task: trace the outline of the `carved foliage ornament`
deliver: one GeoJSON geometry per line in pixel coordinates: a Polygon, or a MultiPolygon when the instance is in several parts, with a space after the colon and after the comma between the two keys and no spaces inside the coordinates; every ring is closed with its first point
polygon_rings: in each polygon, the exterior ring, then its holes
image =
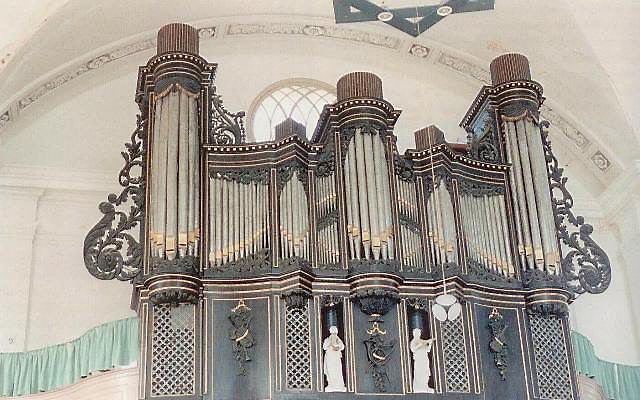
{"type": "Polygon", "coordinates": [[[279,267],[284,269],[287,268],[311,268],[311,263],[307,260],[303,258],[296,256],[285,258],[286,259],[280,259],[279,263],[279,267]]]}
{"type": "Polygon", "coordinates": [[[331,295],[325,295],[320,298],[322,308],[334,307],[340,304],[342,304],[343,300],[343,296],[331,295]]]}
{"type": "Polygon", "coordinates": [[[550,125],[547,121],[542,121],[540,128],[548,169],[555,221],[558,237],[562,244],[566,246],[561,262],[561,266],[567,286],[576,297],[585,292],[597,294],[607,290],[611,280],[611,270],[610,261],[607,255],[603,250],[591,237],[594,228],[585,222],[583,216],[576,216],[572,211],[573,199],[566,186],[567,178],[563,176],[563,168],[559,167],[558,161],[553,153],[546,128],[550,125]]]}
{"type": "Polygon", "coordinates": [[[172,260],[153,257],[151,263],[152,274],[172,273],[194,275],[198,273],[200,263],[199,258],[200,257],[187,255],[187,256],[172,259],[172,260]]]}
{"type": "Polygon", "coordinates": [[[503,317],[496,308],[493,308],[489,316],[488,326],[491,332],[491,340],[489,344],[489,348],[494,357],[494,363],[499,372],[502,380],[506,380],[506,375],[508,364],[507,358],[508,354],[508,346],[506,343],[505,330],[506,332],[507,325],[503,317]]]}
{"type": "Polygon", "coordinates": [[[115,278],[124,281],[133,279],[141,272],[143,263],[143,247],[128,231],[140,224],[142,234],[142,225],[144,220],[145,204],[145,182],[144,173],[146,161],[145,147],[147,127],[146,118],[138,115],[136,128],[131,136],[130,142],[125,144],[126,151],[121,152],[126,164],[119,173],[119,183],[124,188],[119,195],[109,194],[108,201],[100,203],[99,209],[104,216],[88,233],[84,241],[83,251],[85,266],[90,273],[97,278],[107,280],[115,278]],[[116,210],[126,202],[131,195],[133,203],[127,212],[116,210]]]}
{"type": "Polygon", "coordinates": [[[427,299],[422,297],[418,298],[419,297],[415,297],[413,298],[409,298],[407,299],[407,303],[410,307],[414,308],[417,311],[428,312],[429,310],[429,303],[427,299]]]}
{"type": "Polygon", "coordinates": [[[306,307],[308,299],[312,296],[307,292],[299,289],[297,290],[293,290],[283,293],[282,296],[285,301],[286,307],[291,308],[303,309],[306,307]]]}
{"type": "Polygon", "coordinates": [[[386,339],[387,331],[380,326],[384,322],[381,317],[388,313],[391,309],[399,300],[399,296],[395,293],[391,291],[383,289],[369,289],[356,292],[351,298],[358,300],[361,311],[372,317],[368,321],[372,323],[371,329],[367,330],[368,337],[363,341],[366,349],[369,366],[367,371],[372,377],[374,385],[378,392],[386,392],[386,386],[390,381],[387,374],[386,366],[395,349],[395,341],[386,339]]]}
{"type": "Polygon", "coordinates": [[[388,376],[386,367],[395,349],[395,340],[386,340],[386,330],[382,329],[377,321],[374,321],[371,329],[367,330],[368,337],[364,340],[369,366],[367,371],[372,377],[375,388],[379,392],[386,392],[386,386],[390,381],[388,376]]]}
{"type": "Polygon", "coordinates": [[[385,315],[399,300],[398,294],[388,290],[382,289],[369,289],[363,290],[357,292],[350,297],[357,300],[361,311],[368,315],[372,316],[376,315],[381,316],[385,315]]]}
{"type": "Polygon", "coordinates": [[[413,162],[410,160],[405,158],[400,155],[395,155],[394,160],[394,165],[395,173],[398,178],[403,181],[410,182],[410,183],[415,181],[415,173],[413,169],[413,162]]]}
{"type": "Polygon", "coordinates": [[[215,86],[211,85],[211,89],[212,93],[211,98],[211,108],[210,119],[211,127],[209,133],[209,143],[217,145],[235,145],[244,143],[246,139],[243,119],[246,113],[242,111],[235,113],[229,112],[223,105],[223,101],[221,95],[217,94],[215,86]]]}
{"type": "Polygon", "coordinates": [[[269,168],[253,168],[249,169],[233,170],[214,172],[210,172],[210,178],[220,178],[244,184],[254,183],[268,185],[270,181],[269,176],[269,168]]]}
{"type": "Polygon", "coordinates": [[[481,131],[477,134],[471,133],[472,137],[470,149],[470,156],[483,162],[498,163],[502,161],[498,147],[497,130],[494,119],[488,116],[482,125],[481,131]]]}
{"type": "Polygon", "coordinates": [[[240,299],[236,307],[231,309],[228,318],[232,325],[229,330],[229,338],[232,342],[232,346],[237,365],[237,371],[238,375],[246,375],[247,371],[247,363],[252,360],[252,348],[255,343],[251,330],[251,324],[253,316],[253,310],[245,304],[244,300],[240,299]]]}
{"type": "Polygon", "coordinates": [[[472,260],[467,260],[468,272],[467,276],[471,279],[477,281],[487,283],[494,285],[500,285],[511,284],[516,282],[512,277],[504,276],[496,273],[488,269],[484,266],[476,261],[472,260]]]}
{"type": "Polygon", "coordinates": [[[338,214],[337,210],[334,210],[317,220],[317,230],[320,231],[331,225],[336,224],[338,220],[338,214]]]}
{"type": "Polygon", "coordinates": [[[329,176],[334,173],[335,169],[335,144],[333,138],[330,138],[324,147],[319,155],[318,160],[318,165],[316,171],[316,175],[319,177],[324,177],[329,176]]]}
{"type": "Polygon", "coordinates": [[[470,195],[476,197],[498,195],[504,194],[505,189],[503,185],[494,185],[470,180],[462,178],[458,178],[458,187],[460,193],[470,195]]]}
{"type": "MultiPolygon", "coordinates": [[[[341,130],[341,139],[342,159],[343,163],[346,156],[348,147],[351,140],[358,130],[360,134],[365,134],[374,136],[380,134],[380,139],[384,141],[387,134],[386,128],[375,123],[371,123],[370,121],[367,121],[359,124],[350,125],[346,127],[341,130]]],[[[385,158],[386,156],[386,150],[385,152],[385,158]]]]}
{"type": "Polygon", "coordinates": [[[278,193],[281,193],[283,189],[286,184],[294,175],[297,171],[297,178],[302,184],[305,192],[308,196],[308,176],[306,167],[298,161],[293,161],[279,167],[277,171],[278,175],[278,193]]]}
{"type": "Polygon", "coordinates": [[[154,304],[158,305],[168,303],[175,307],[182,303],[186,303],[197,304],[198,300],[198,295],[192,292],[180,289],[181,288],[174,288],[172,289],[166,289],[155,293],[150,296],[150,301],[154,304]]]}
{"type": "Polygon", "coordinates": [[[270,259],[270,250],[265,248],[260,250],[255,253],[239,259],[217,266],[212,267],[213,272],[223,272],[246,273],[252,273],[269,270],[271,266],[270,259]]]}

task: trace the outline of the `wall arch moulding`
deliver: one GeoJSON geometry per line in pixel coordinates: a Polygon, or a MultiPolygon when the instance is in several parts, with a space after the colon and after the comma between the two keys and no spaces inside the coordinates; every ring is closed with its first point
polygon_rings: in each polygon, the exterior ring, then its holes
{"type": "MultiPolygon", "coordinates": [[[[359,46],[364,45],[385,50],[394,54],[403,62],[421,62],[438,66],[484,84],[489,83],[489,71],[484,67],[490,63],[425,38],[418,40],[388,33],[375,26],[368,26],[364,29],[351,29],[336,25],[330,19],[324,18],[280,16],[265,16],[239,16],[199,21],[195,23],[201,40],[237,40],[276,36],[293,36],[314,40],[318,39],[335,41],[359,46]],[[231,23],[231,18],[248,22],[231,23]]],[[[33,104],[65,84],[100,68],[107,64],[155,48],[155,32],[149,31],[119,41],[97,53],[87,54],[44,76],[14,96],[0,108],[0,138],[3,130],[33,104]]],[[[579,126],[553,100],[547,100],[540,110],[543,117],[552,123],[551,137],[557,147],[565,147],[588,169],[601,185],[606,186],[619,176],[622,169],[621,164],[612,157],[612,153],[597,141],[594,134],[579,126]]]]}

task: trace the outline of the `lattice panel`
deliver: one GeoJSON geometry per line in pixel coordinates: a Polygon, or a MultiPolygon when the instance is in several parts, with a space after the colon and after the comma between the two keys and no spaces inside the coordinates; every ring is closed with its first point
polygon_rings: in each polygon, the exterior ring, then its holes
{"type": "Polygon", "coordinates": [[[573,399],[572,394],[567,351],[563,331],[562,321],[559,317],[551,316],[545,316],[530,315],[530,322],[534,351],[535,362],[540,399],[566,400],[573,399]]]}
{"type": "Polygon", "coordinates": [[[151,396],[165,396],[188,395],[194,394],[195,350],[194,319],[195,309],[193,305],[181,305],[174,307],[168,304],[154,306],[153,317],[152,347],[151,396]]]}
{"type": "Polygon", "coordinates": [[[443,339],[443,347],[445,378],[445,386],[447,392],[470,392],[468,366],[465,346],[463,320],[460,317],[453,321],[448,320],[441,323],[441,331],[443,339]]]}
{"type": "Polygon", "coordinates": [[[312,384],[310,350],[310,332],[308,308],[307,301],[303,308],[296,308],[286,307],[286,384],[288,389],[312,389],[312,384]]]}

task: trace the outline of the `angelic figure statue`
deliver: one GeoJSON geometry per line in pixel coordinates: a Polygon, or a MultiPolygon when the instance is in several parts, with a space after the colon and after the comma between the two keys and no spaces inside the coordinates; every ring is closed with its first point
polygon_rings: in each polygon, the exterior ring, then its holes
{"type": "Polygon", "coordinates": [[[429,379],[431,375],[429,356],[434,339],[422,339],[421,336],[422,330],[417,328],[413,330],[413,338],[410,343],[410,349],[413,354],[414,364],[413,375],[413,389],[414,393],[434,393],[434,389],[429,386],[429,379]]]}
{"type": "Polygon", "coordinates": [[[346,392],[343,376],[342,361],[342,353],[345,348],[343,341],[337,336],[338,328],[332,325],[329,329],[330,335],[323,341],[324,357],[324,372],[327,381],[327,385],[325,388],[325,392],[346,392]]]}

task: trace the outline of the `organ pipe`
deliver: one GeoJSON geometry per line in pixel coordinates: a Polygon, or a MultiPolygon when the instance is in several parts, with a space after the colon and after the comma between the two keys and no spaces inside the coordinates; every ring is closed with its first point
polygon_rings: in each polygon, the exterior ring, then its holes
{"type": "Polygon", "coordinates": [[[158,258],[171,260],[177,257],[197,256],[199,237],[199,201],[200,196],[199,179],[199,148],[197,104],[198,94],[190,92],[178,84],[172,84],[155,98],[155,113],[153,129],[153,140],[151,146],[151,158],[152,172],[150,182],[150,188],[152,200],[149,209],[149,235],[152,255],[158,258]]]}
{"type": "Polygon", "coordinates": [[[494,193],[479,193],[473,194],[462,192],[460,196],[460,212],[462,223],[462,227],[466,241],[468,258],[471,263],[493,273],[507,277],[515,276],[515,270],[511,252],[511,244],[507,227],[507,219],[504,195],[494,193]]]}
{"type": "Polygon", "coordinates": [[[400,232],[401,236],[402,258],[403,265],[414,267],[423,267],[422,262],[422,258],[421,237],[418,219],[417,201],[416,186],[414,182],[397,179],[398,207],[401,217],[401,223],[400,232]],[[413,224],[413,229],[407,225],[413,224]]]}
{"type": "Polygon", "coordinates": [[[210,180],[209,191],[210,206],[209,231],[209,262],[211,266],[221,266],[229,262],[234,262],[252,255],[263,249],[268,248],[269,242],[269,232],[268,185],[256,182],[242,183],[216,173],[210,180]]]}
{"type": "Polygon", "coordinates": [[[389,177],[385,156],[384,143],[378,131],[357,127],[353,137],[348,146],[344,165],[345,177],[347,217],[347,232],[351,259],[383,260],[394,258],[393,241],[393,230],[391,214],[391,201],[389,177]]]}
{"type": "Polygon", "coordinates": [[[536,121],[528,111],[518,117],[503,117],[503,128],[505,132],[507,161],[513,165],[509,174],[514,186],[513,197],[516,235],[519,241],[518,250],[525,269],[539,269],[551,274],[560,274],[559,255],[546,166],[540,130],[536,121]]]}
{"type": "Polygon", "coordinates": [[[318,194],[316,203],[318,232],[318,241],[317,245],[318,251],[318,260],[321,265],[337,264],[340,259],[340,254],[338,245],[337,220],[337,208],[335,184],[335,176],[333,173],[325,176],[317,176],[316,181],[316,189],[318,194]]]}
{"type": "Polygon", "coordinates": [[[289,180],[285,183],[279,200],[280,210],[280,236],[281,244],[280,249],[282,258],[298,257],[308,259],[309,255],[309,235],[308,202],[306,193],[302,184],[299,178],[299,171],[295,171],[289,180]]]}
{"type": "Polygon", "coordinates": [[[434,265],[441,265],[451,262],[457,262],[457,237],[455,229],[455,225],[453,205],[449,192],[444,184],[443,178],[436,176],[436,183],[427,194],[426,202],[425,206],[426,210],[428,231],[427,237],[428,247],[433,255],[433,261],[434,265]]]}

